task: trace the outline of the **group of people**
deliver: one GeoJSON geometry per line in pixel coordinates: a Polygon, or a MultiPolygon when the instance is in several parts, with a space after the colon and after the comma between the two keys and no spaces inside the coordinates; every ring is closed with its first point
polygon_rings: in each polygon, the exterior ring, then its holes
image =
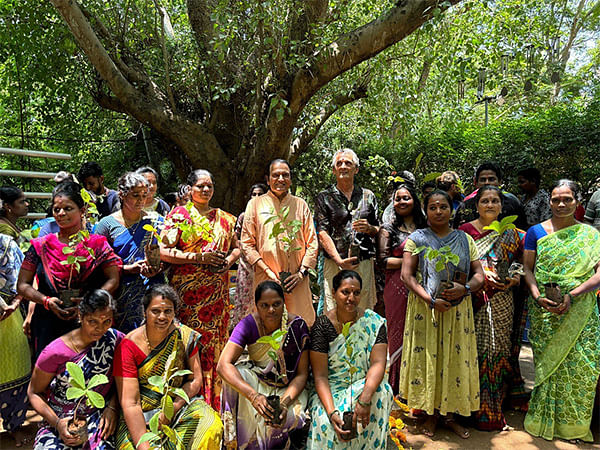
{"type": "Polygon", "coordinates": [[[306,201],[290,193],[292,174],[288,161],[277,159],[269,164],[267,182],[252,185],[246,210],[238,217],[211,205],[216,182],[208,170],[193,170],[170,204],[156,197],[159,174],[147,166],[120,176],[116,192],[105,187],[101,166],[86,162],[76,176],[62,172],[53,191],[49,217],[33,225],[37,237],[27,243],[16,221],[27,214],[28,204],[21,189],[0,187],[0,360],[7,369],[0,377],[0,416],[19,445],[26,409],[33,408],[45,419],[36,437],[35,448],[152,448],[147,432],[155,430],[166,445],[194,448],[385,448],[393,395],[403,400],[420,419],[419,431],[432,437],[440,423],[467,439],[470,425],[483,430],[502,430],[507,426],[503,411],[508,407],[526,410],[525,430],[544,439],[592,440],[590,425],[600,369],[600,320],[596,292],[600,284],[600,238],[596,229],[575,219],[582,212],[579,185],[562,179],[548,192],[540,188],[540,172],[530,168],[517,173],[522,198],[501,190],[502,170],[493,163],[482,164],[474,174],[475,191],[464,197],[458,174],[445,171],[433,185],[424,184],[420,196],[412,173],[402,171],[391,183],[390,200],[381,217],[375,193],[354,183],[360,162],[353,150],[341,149],[332,157],[334,184],[316,196],[314,217],[306,201]],[[526,313],[537,375],[531,397],[525,392],[518,361],[526,313]],[[87,383],[100,373],[108,381],[89,387],[106,399],[102,408],[73,397],[73,363],[79,366],[87,383]],[[73,416],[86,418],[87,440],[74,432],[73,416]],[[310,273],[317,268],[319,292],[311,293],[310,273]],[[230,271],[237,264],[236,288],[230,293],[230,271]]]}

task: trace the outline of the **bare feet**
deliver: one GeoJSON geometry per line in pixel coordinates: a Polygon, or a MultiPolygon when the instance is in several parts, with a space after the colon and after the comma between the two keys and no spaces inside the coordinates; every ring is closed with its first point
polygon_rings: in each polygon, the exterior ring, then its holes
{"type": "Polygon", "coordinates": [[[22,447],[24,443],[25,439],[25,435],[19,427],[18,429],[12,432],[11,434],[15,441],[15,446],[18,447],[22,447]]]}
{"type": "Polygon", "coordinates": [[[455,434],[463,439],[468,439],[470,436],[470,432],[465,428],[459,424],[453,419],[446,419],[444,422],[444,426],[445,426],[454,432],[455,434]]]}
{"type": "Polygon", "coordinates": [[[438,417],[435,415],[430,415],[432,416],[427,416],[427,418],[425,422],[419,427],[419,432],[429,437],[433,437],[435,433],[437,425],[438,417]]]}

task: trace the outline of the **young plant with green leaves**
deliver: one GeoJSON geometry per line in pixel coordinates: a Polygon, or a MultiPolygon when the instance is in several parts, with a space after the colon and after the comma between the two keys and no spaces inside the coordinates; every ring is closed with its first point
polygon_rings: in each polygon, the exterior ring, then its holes
{"type": "Polygon", "coordinates": [[[83,249],[93,258],[95,258],[94,250],[86,245],[86,241],[89,237],[90,233],[86,230],[81,230],[70,236],[68,244],[62,249],[62,253],[67,256],[67,260],[61,261],[61,265],[70,266],[69,278],[67,288],[70,289],[74,272],[79,273],[81,269],[81,263],[87,262],[87,257],[83,256],[78,256],[75,254],[79,244],[82,244],[83,249]]]}
{"type": "Polygon", "coordinates": [[[265,224],[273,222],[273,227],[269,236],[270,239],[274,239],[277,244],[284,252],[288,253],[297,251],[301,249],[301,247],[296,247],[295,244],[296,237],[302,226],[302,222],[299,220],[288,220],[289,212],[289,206],[285,206],[278,212],[271,208],[269,217],[266,219],[265,224]]]}
{"type": "MultiPolygon", "coordinates": [[[[276,329],[272,334],[260,337],[257,341],[257,343],[268,344],[271,348],[267,353],[271,360],[276,364],[278,360],[277,353],[281,347],[281,345],[286,333],[283,329],[276,329]]],[[[278,377],[282,377],[279,374],[278,377]]]]}
{"type": "MultiPolygon", "coordinates": [[[[349,331],[353,322],[348,322],[343,324],[341,333],[345,340],[344,347],[345,345],[345,355],[343,359],[348,368],[348,372],[349,374],[346,380],[349,384],[350,388],[348,405],[352,405],[353,393],[353,377],[359,370],[359,369],[355,362],[357,353],[349,338],[353,334],[349,331]]],[[[352,427],[351,416],[353,415],[353,411],[343,411],[343,418],[344,424],[342,429],[346,431],[352,431],[349,437],[350,440],[356,437],[356,429],[352,427]]]]}
{"type": "Polygon", "coordinates": [[[460,260],[458,255],[454,254],[449,246],[442,246],[439,250],[424,246],[420,246],[413,251],[413,255],[417,255],[423,252],[423,257],[431,262],[435,261],[435,269],[437,273],[442,272],[445,268],[449,282],[451,278],[450,264],[457,266],[460,260]]]}
{"type": "Polygon", "coordinates": [[[513,214],[512,216],[508,216],[504,217],[501,221],[494,220],[491,224],[482,228],[485,230],[490,230],[494,231],[498,233],[498,235],[502,235],[506,231],[511,229],[515,229],[514,221],[519,217],[513,214]]]}
{"type": "Polygon", "coordinates": [[[179,377],[183,377],[192,374],[191,370],[184,369],[176,370],[173,366],[176,354],[172,353],[167,360],[164,373],[163,375],[156,375],[149,378],[148,381],[162,397],[158,411],[153,415],[148,424],[150,431],[143,434],[137,444],[138,448],[143,442],[149,442],[152,448],[162,449],[166,447],[165,445],[168,441],[178,450],[185,450],[183,438],[178,431],[168,425],[160,424],[159,419],[161,412],[171,422],[175,416],[174,405],[174,397],[179,397],[189,404],[190,400],[186,392],[181,388],[172,386],[174,380],[179,377]]]}
{"type": "Polygon", "coordinates": [[[96,204],[93,199],[91,195],[86,189],[82,188],[80,194],[84,202],[85,206],[85,214],[86,220],[92,224],[96,224],[99,214],[96,204]]]}
{"type": "Polygon", "coordinates": [[[70,387],[67,389],[66,396],[68,400],[78,400],[73,412],[74,416],[72,421],[76,424],[78,422],[77,415],[82,402],[85,400],[87,406],[92,406],[98,409],[103,409],[105,405],[105,401],[104,397],[92,389],[109,382],[108,378],[103,374],[96,374],[86,383],[82,369],[76,364],[72,362],[67,362],[66,367],[69,374],[69,383],[70,387]]]}
{"type": "MultiPolygon", "coordinates": [[[[193,202],[190,201],[184,206],[188,212],[191,220],[187,220],[182,214],[176,213],[165,220],[165,228],[181,232],[180,239],[184,242],[200,239],[209,242],[213,242],[213,229],[208,219],[197,211],[194,206],[193,202]]],[[[166,239],[170,242],[173,242],[174,237],[168,234],[166,239]]]]}

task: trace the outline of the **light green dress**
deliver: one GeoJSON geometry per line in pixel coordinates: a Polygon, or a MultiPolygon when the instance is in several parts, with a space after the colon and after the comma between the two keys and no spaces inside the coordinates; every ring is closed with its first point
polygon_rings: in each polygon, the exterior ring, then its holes
{"type": "MultiPolygon", "coordinates": [[[[444,312],[439,312],[432,309],[412,292],[409,292],[399,386],[400,397],[406,398],[408,407],[423,410],[431,416],[437,410],[443,415],[453,413],[469,416],[480,408],[480,393],[477,346],[471,298],[466,296],[459,305],[444,312]]],[[[461,258],[462,270],[478,259],[477,249],[471,236],[465,235],[469,245],[462,253],[455,247],[451,250],[461,258]]],[[[418,247],[410,236],[405,243],[405,252],[411,252],[418,247]]],[[[443,238],[438,245],[452,245],[453,241],[445,242],[443,238]]],[[[420,270],[417,274],[418,281],[422,278],[420,270]]]]}
{"type": "MultiPolygon", "coordinates": [[[[574,298],[568,313],[561,315],[552,313],[541,307],[530,297],[529,310],[531,326],[529,336],[534,355],[535,369],[535,383],[524,425],[530,434],[549,440],[556,438],[581,440],[593,442],[590,426],[596,387],[600,373],[600,321],[595,291],[574,298]]],[[[563,293],[568,292],[593,276],[595,267],[600,261],[600,233],[591,226],[578,224],[545,236],[537,241],[537,254],[535,276],[540,292],[544,296],[543,284],[551,281],[559,284],[563,293]]]]}

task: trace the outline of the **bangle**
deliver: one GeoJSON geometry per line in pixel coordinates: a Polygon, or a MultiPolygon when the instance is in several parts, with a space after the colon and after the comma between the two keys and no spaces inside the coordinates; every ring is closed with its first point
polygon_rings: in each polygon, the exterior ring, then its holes
{"type": "Polygon", "coordinates": [[[289,408],[289,404],[293,403],[292,402],[290,398],[291,397],[286,397],[280,401],[280,405],[285,408],[287,409],[289,408]]]}
{"type": "Polygon", "coordinates": [[[430,301],[429,306],[432,309],[434,309],[435,303],[436,301],[434,297],[432,296],[430,301]]]}
{"type": "Polygon", "coordinates": [[[572,302],[573,300],[573,295],[570,293],[565,294],[568,296],[570,301],[572,302]]]}
{"type": "Polygon", "coordinates": [[[112,410],[116,413],[117,411],[117,409],[113,406],[109,404],[108,403],[107,408],[108,408],[112,410]]]}
{"type": "Polygon", "coordinates": [[[53,426],[56,430],[58,425],[58,424],[60,420],[60,417],[57,416],[57,420],[54,426],[53,426]]]}
{"type": "Polygon", "coordinates": [[[539,299],[543,297],[540,295],[538,295],[538,296],[534,298],[534,300],[538,306],[541,306],[539,302],[539,299]]]}
{"type": "Polygon", "coordinates": [[[50,310],[49,303],[49,301],[51,297],[47,296],[45,296],[43,300],[43,306],[46,310],[50,310]]]}
{"type": "Polygon", "coordinates": [[[335,409],[330,413],[328,415],[330,421],[331,421],[332,416],[337,413],[339,414],[339,410],[335,409]]]}
{"type": "Polygon", "coordinates": [[[359,399],[361,398],[358,398],[357,401],[359,405],[365,407],[369,407],[371,406],[371,402],[364,402],[359,399]]]}
{"type": "Polygon", "coordinates": [[[252,395],[252,399],[251,397],[250,401],[252,405],[258,396],[259,394],[259,393],[257,391],[252,395]]]}

